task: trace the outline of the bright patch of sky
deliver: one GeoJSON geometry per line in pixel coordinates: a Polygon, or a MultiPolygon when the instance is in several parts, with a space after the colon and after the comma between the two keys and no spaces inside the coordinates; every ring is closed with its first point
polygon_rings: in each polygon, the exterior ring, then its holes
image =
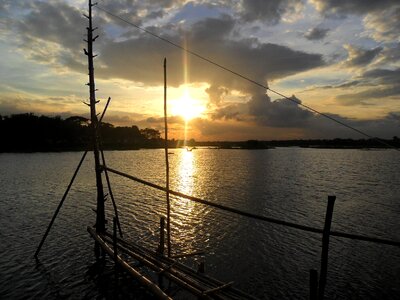
{"type": "Polygon", "coordinates": [[[227,9],[202,3],[197,5],[195,2],[187,2],[170,20],[170,22],[175,23],[185,23],[185,25],[190,25],[196,22],[205,18],[216,18],[223,13],[227,13],[228,11],[227,9]]]}

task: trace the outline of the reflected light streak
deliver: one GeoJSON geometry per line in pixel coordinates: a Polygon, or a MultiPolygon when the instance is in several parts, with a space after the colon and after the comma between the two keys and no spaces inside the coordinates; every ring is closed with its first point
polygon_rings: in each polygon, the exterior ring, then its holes
{"type": "MultiPolygon", "coordinates": [[[[198,209],[197,204],[187,199],[181,198],[177,198],[174,202],[174,214],[173,219],[179,230],[179,235],[175,235],[175,240],[178,244],[181,252],[188,253],[197,251],[196,246],[196,237],[199,223],[202,223],[202,216],[203,211],[198,209]]],[[[195,158],[193,153],[182,149],[180,152],[180,162],[178,166],[178,190],[183,193],[188,195],[192,195],[195,189],[194,182],[194,176],[196,173],[197,168],[195,158]]]]}

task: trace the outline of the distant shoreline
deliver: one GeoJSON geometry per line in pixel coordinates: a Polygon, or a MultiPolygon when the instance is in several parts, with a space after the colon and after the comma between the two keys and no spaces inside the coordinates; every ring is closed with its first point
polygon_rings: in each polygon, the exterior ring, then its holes
{"type": "MultiPolygon", "coordinates": [[[[90,148],[92,128],[88,119],[78,116],[73,116],[64,120],[60,117],[37,116],[31,113],[6,116],[0,116],[0,135],[2,139],[0,145],[0,153],[62,152],[84,151],[90,148]]],[[[308,139],[286,140],[274,140],[264,141],[255,139],[244,141],[197,141],[193,139],[183,140],[168,140],[168,147],[172,149],[187,147],[191,149],[198,147],[221,149],[271,149],[277,147],[292,147],[334,149],[373,149],[400,148],[400,139],[395,136],[391,139],[360,139],[356,140],[339,138],[331,139],[308,139]]],[[[163,148],[165,143],[159,130],[151,128],[140,129],[134,125],[127,127],[116,127],[112,124],[102,122],[99,132],[102,150],[125,150],[156,149],[163,148]]]]}
{"type": "MultiPolygon", "coordinates": [[[[186,146],[170,146],[169,149],[187,149],[190,151],[198,149],[202,149],[217,150],[221,149],[226,150],[265,150],[279,148],[291,148],[314,149],[333,149],[352,150],[356,149],[367,150],[378,150],[391,149],[391,147],[386,147],[382,145],[378,144],[374,141],[364,140],[346,140],[346,143],[336,143],[337,139],[332,140],[324,140],[324,143],[319,143],[321,140],[306,140],[262,141],[253,142],[249,145],[248,141],[238,142],[193,142],[186,146]]],[[[82,152],[88,150],[92,150],[82,147],[38,148],[33,149],[28,147],[26,148],[10,148],[5,151],[0,151],[0,153],[50,153],[73,152],[82,152]]],[[[133,147],[121,147],[109,145],[102,150],[107,151],[131,151],[155,149],[163,149],[163,146],[133,147]]],[[[384,140],[398,149],[399,145],[397,141],[389,140],[390,141],[384,140]]]]}

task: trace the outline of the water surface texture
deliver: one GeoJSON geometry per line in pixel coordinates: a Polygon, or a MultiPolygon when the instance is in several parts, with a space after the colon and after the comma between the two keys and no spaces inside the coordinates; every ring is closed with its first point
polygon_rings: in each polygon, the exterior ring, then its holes
{"type": "MultiPolygon", "coordinates": [[[[171,189],[245,211],[319,228],[323,227],[328,194],[337,196],[333,217],[332,230],[400,240],[400,174],[400,161],[398,152],[390,150],[374,151],[279,148],[268,150],[238,150],[196,149],[190,152],[182,149],[172,149],[170,156],[171,189]]],[[[138,284],[122,274],[116,275],[111,262],[96,263],[93,252],[93,242],[86,230],[86,226],[95,224],[95,186],[92,154],[88,156],[42,249],[38,263],[33,258],[34,252],[68,184],[82,153],[36,153],[32,154],[0,154],[0,299],[40,298],[53,299],[72,299],[151,298],[138,284]]],[[[207,273],[225,281],[235,281],[235,286],[262,299],[307,299],[310,268],[319,269],[321,244],[321,235],[249,219],[176,197],[172,197],[172,250],[174,254],[203,251],[207,254],[196,260],[205,260],[207,273]]],[[[400,249],[396,247],[331,237],[327,285],[326,292],[329,299],[400,299],[400,249]]],[[[122,227],[127,238],[145,246],[157,248],[159,217],[166,214],[165,195],[161,192],[110,173],[114,194],[119,208],[122,227]]],[[[107,166],[165,186],[164,150],[142,150],[138,151],[106,151],[107,166]]],[[[106,203],[108,220],[112,221],[112,207],[109,199],[106,203]]],[[[186,262],[194,265],[196,261],[191,260],[186,262]]]]}

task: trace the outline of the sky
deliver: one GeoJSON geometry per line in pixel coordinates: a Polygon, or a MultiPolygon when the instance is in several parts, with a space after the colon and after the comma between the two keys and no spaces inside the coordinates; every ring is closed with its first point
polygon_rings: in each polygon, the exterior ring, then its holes
{"type": "MultiPolygon", "coordinates": [[[[277,0],[273,1],[253,0],[216,0],[212,1],[162,0],[98,0],[98,7],[94,8],[94,24],[99,38],[94,42],[97,97],[100,102],[97,108],[100,112],[110,96],[112,100],[104,121],[119,126],[151,127],[163,131],[163,58],[167,58],[168,86],[168,114],[169,136],[176,139],[193,138],[199,141],[233,140],[264,140],[365,137],[322,116],[306,109],[303,104],[373,136],[391,138],[400,134],[400,2],[396,0],[277,0]],[[180,50],[104,12],[104,9],[128,21],[199,54],[295,100],[290,101],[265,89],[180,50]]],[[[88,98],[87,59],[83,52],[87,21],[82,14],[87,12],[87,1],[79,0],[30,1],[14,0],[0,0],[0,116],[30,112],[40,115],[69,117],[73,115],[88,116],[88,108],[84,103],[88,98]]]]}

